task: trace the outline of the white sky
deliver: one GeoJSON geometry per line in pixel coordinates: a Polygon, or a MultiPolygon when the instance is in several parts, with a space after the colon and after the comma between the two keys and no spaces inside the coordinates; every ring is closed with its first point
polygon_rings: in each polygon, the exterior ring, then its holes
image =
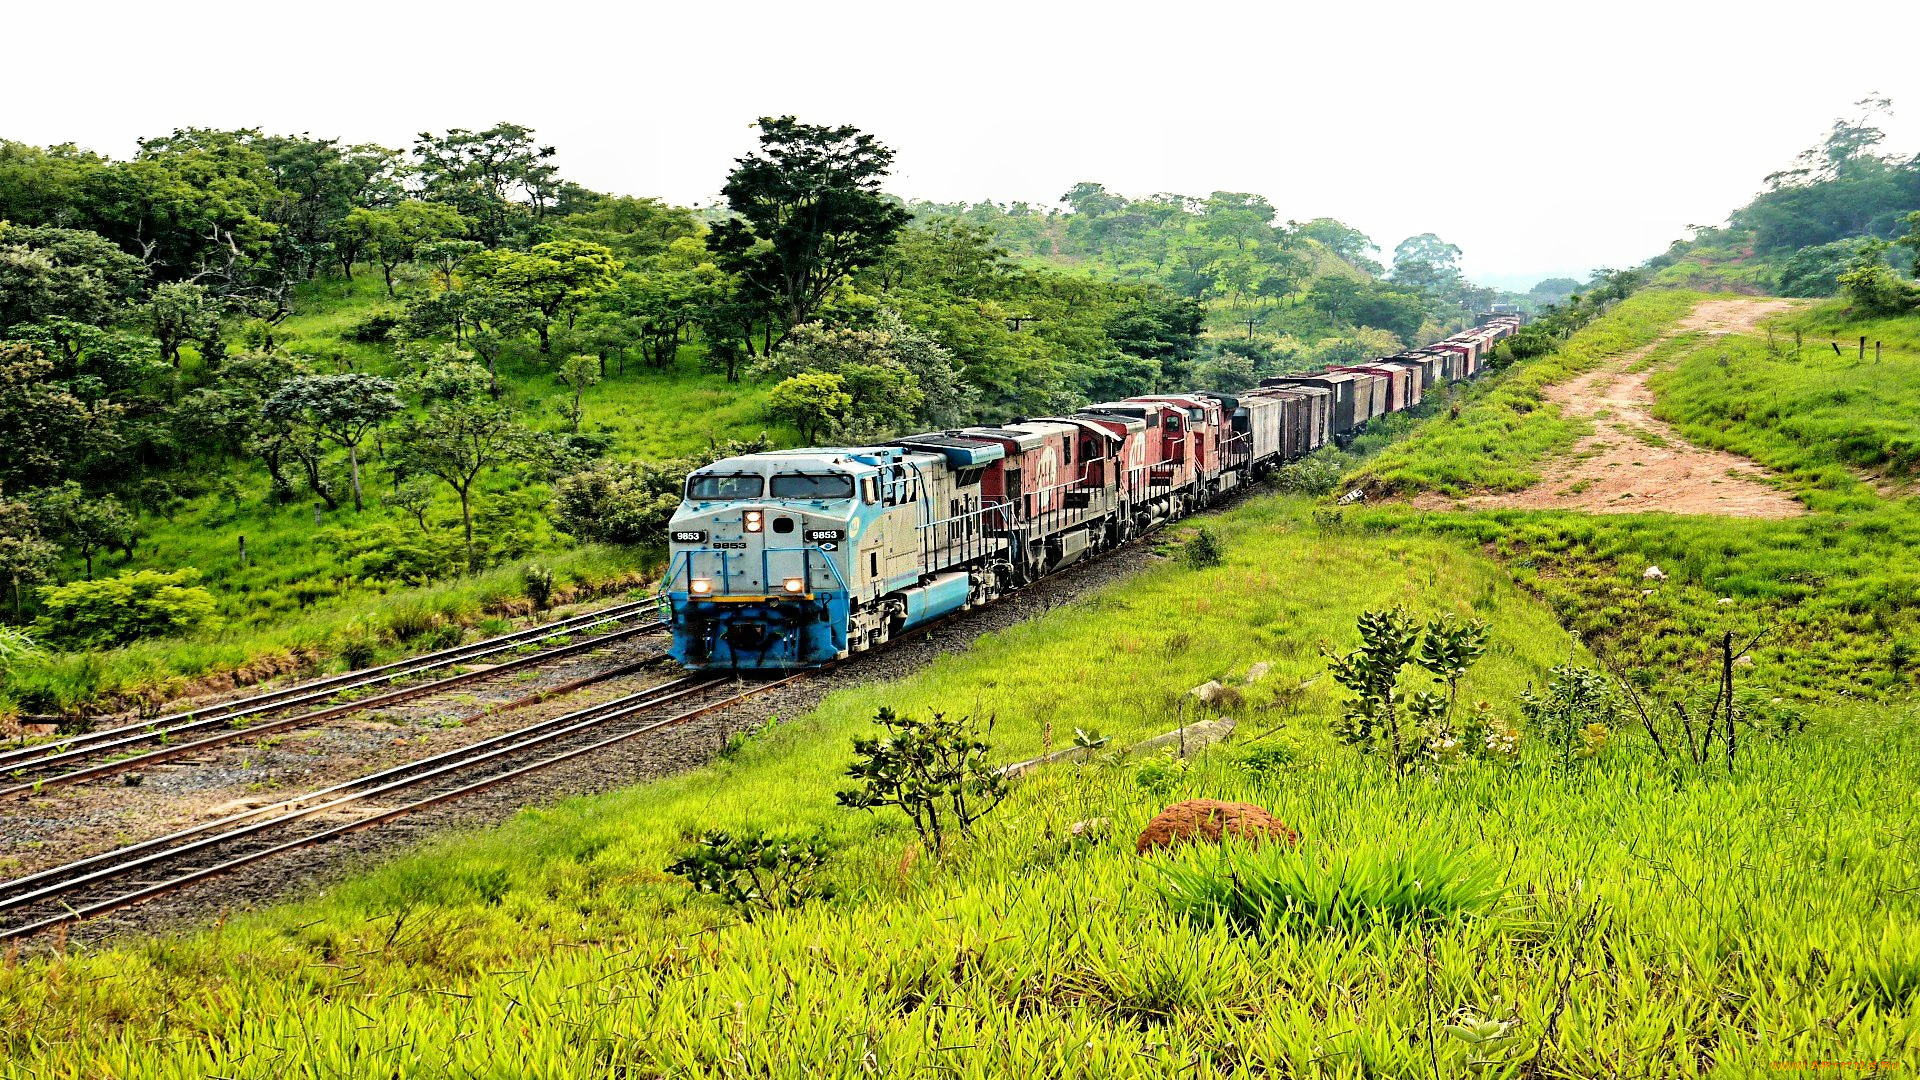
{"type": "Polygon", "coordinates": [[[1408,234],[1433,231],[1464,248],[1470,276],[1505,285],[1644,260],[1695,223],[1716,223],[1871,89],[1895,99],[1890,146],[1920,152],[1920,67],[1906,56],[1920,23],[1915,0],[1782,5],[1748,2],[1211,3],[802,3],[530,3],[333,0],[312,4],[180,0],[80,3],[0,1],[0,136],[40,144],[69,140],[118,157],[176,126],[250,126],[406,146],[416,132],[518,121],[558,148],[564,175],[596,189],[710,202],[762,113],[861,126],[899,151],[892,191],[908,197],[1050,201],[1083,178],[1129,194],[1239,190],[1265,194],[1286,218],[1337,217],[1365,230],[1386,250],[1408,234]]]}

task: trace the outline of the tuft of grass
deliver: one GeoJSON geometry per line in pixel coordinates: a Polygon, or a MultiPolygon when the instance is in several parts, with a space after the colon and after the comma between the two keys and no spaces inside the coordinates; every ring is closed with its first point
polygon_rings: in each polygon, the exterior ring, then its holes
{"type": "Polygon", "coordinates": [[[1397,848],[1362,840],[1335,851],[1270,844],[1252,848],[1233,842],[1217,848],[1186,847],[1159,869],[1163,894],[1172,911],[1204,924],[1222,920],[1240,932],[1262,937],[1322,930],[1358,931],[1377,923],[1449,923],[1493,913],[1506,892],[1498,869],[1491,860],[1454,846],[1457,841],[1435,837],[1414,848],[1397,848]]]}

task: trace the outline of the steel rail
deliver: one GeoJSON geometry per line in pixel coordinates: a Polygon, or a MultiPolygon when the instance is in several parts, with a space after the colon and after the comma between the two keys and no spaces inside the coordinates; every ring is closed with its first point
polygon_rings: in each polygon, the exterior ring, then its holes
{"type": "MultiPolygon", "coordinates": [[[[0,750],[0,772],[39,766],[62,757],[62,752],[85,745],[120,740],[116,745],[148,739],[201,723],[212,722],[313,701],[351,690],[470,660],[524,644],[590,628],[600,623],[621,621],[656,602],[642,599],[468,644],[406,658],[372,668],[347,672],[229,701],[105,729],[80,733],[49,742],[0,750]]],[[[104,747],[89,745],[86,749],[96,752],[104,747]]]]}
{"type": "Polygon", "coordinates": [[[0,799],[40,793],[46,789],[111,776],[266,733],[281,731],[372,708],[395,704],[522,668],[536,665],[658,629],[662,624],[656,622],[618,629],[585,640],[523,656],[476,671],[467,672],[336,705],[255,724],[136,755],[0,787],[0,799]]]}
{"type": "MultiPolygon", "coordinates": [[[[472,782],[352,821],[164,880],[122,894],[20,926],[0,929],[0,941],[25,937],[62,924],[83,920],[147,900],[284,852],[310,847],[494,786],[724,708],[809,676],[809,671],[751,686],[741,691],[621,733],[486,776],[472,782]]],[[[277,817],[39,890],[33,899],[45,899],[152,864],[306,818],[332,808],[469,768],[504,755],[522,751],[573,733],[635,715],[729,682],[728,678],[690,676],[677,682],[687,684],[663,694],[657,688],[630,696],[636,698],[654,695],[653,700],[633,702],[602,715],[406,778],[277,817]]],[[[618,703],[611,702],[580,712],[605,711],[618,703]]]]}
{"type": "MultiPolygon", "coordinates": [[[[199,835],[246,820],[293,807],[391,777],[537,731],[583,717],[595,711],[617,707],[644,694],[677,687],[694,677],[686,676],[642,691],[558,716],[419,759],[404,762],[325,787],[187,827],[170,833],[48,868],[0,884],[0,895],[15,892],[54,878],[199,835]]],[[[637,671],[649,661],[640,661],[541,691],[496,707],[492,712],[504,712],[577,690],[587,685],[637,671]]],[[[19,906],[15,900],[0,899],[0,911],[19,906]]]]}

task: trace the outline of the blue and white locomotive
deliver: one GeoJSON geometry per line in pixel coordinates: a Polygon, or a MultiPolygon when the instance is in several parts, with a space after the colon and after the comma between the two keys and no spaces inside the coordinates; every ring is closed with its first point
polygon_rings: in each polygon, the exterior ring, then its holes
{"type": "Polygon", "coordinates": [[[1373,418],[1419,404],[1427,386],[1477,376],[1492,345],[1519,328],[1513,316],[1489,316],[1481,325],[1426,348],[1343,369],[1276,377],[1244,392],[1149,395],[1088,406],[1072,415],[909,436],[882,446],[801,449],[725,458],[694,472],[669,527],[671,563],[663,591],[671,607],[672,657],[691,669],[786,669],[818,666],[879,645],[895,634],[996,596],[1208,505],[1280,463],[1352,436],[1373,418]]]}
{"type": "Polygon", "coordinates": [[[690,669],[750,669],[816,666],[874,646],[896,632],[990,597],[998,585],[992,574],[968,570],[994,564],[999,542],[982,519],[993,512],[978,497],[980,469],[1001,450],[989,442],[958,441],[942,452],[899,446],[799,450],[722,459],[697,471],[688,480],[685,501],[670,521],[671,561],[666,591],[671,607],[672,656],[690,669]]]}

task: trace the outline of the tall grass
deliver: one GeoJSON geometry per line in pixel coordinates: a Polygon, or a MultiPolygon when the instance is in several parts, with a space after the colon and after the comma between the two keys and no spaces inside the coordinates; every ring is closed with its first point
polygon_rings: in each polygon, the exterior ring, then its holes
{"type": "Polygon", "coordinates": [[[1579,773],[1466,764],[1401,782],[1327,733],[1338,706],[1316,646],[1350,644],[1358,611],[1394,602],[1488,617],[1496,636],[1465,691],[1511,717],[1520,691],[1580,649],[1492,561],[1435,538],[1314,528],[1301,502],[1264,499],[1215,520],[1226,559],[1200,571],[1171,561],[891,683],[840,690],[808,716],[751,738],[721,763],[658,783],[524,813],[501,829],[443,840],[300,904],[237,917],[214,929],[21,961],[0,970],[0,1033],[14,1073],[38,1076],[836,1076],[913,1075],[1414,1077],[1440,1075],[1551,1075],[1748,1075],[1779,1059],[1908,1059],[1920,1046],[1904,960],[1881,960],[1877,943],[1911,941],[1920,911],[1913,833],[1920,786],[1920,731],[1911,712],[1835,707],[1795,740],[1753,736],[1736,775],[1657,776],[1628,736],[1579,773]],[[1265,661],[1275,669],[1247,688],[1238,742],[1196,764],[1165,799],[1205,796],[1260,802],[1301,832],[1299,891],[1325,911],[1333,866],[1366,866],[1374,909],[1422,911],[1392,853],[1423,852],[1500,892],[1499,918],[1348,918],[1337,932],[1245,934],[1228,919],[1192,919],[1167,902],[1162,874],[1128,842],[1162,804],[1121,760],[1051,766],[1024,780],[971,844],[932,860],[902,821],[837,808],[849,743],[879,705],[997,714],[995,758],[1023,759],[1085,727],[1129,741],[1173,726],[1188,688],[1265,661]],[[837,899],[744,923],[661,872],[690,829],[817,828],[835,847],[837,899]],[[1290,766],[1251,771],[1237,761],[1278,740],[1290,766]],[[1472,1019],[1504,1033],[1474,1044],[1446,1032],[1472,1019]],[[1070,824],[1106,817],[1110,839],[1089,839],[1070,824]]]}
{"type": "MultiPolygon", "coordinates": [[[[268,674],[330,666],[343,640],[367,638],[380,656],[410,649],[407,625],[424,617],[434,623],[475,624],[525,592],[518,565],[509,565],[438,584],[348,595],[281,619],[237,622],[220,631],[189,638],[150,639],[111,649],[53,652],[12,665],[0,687],[0,713],[13,708],[40,713],[68,712],[107,698],[176,693],[197,677],[255,667],[268,674]]],[[[564,583],[584,592],[631,579],[639,587],[651,562],[647,553],[592,544],[541,559],[564,583]]]]}
{"type": "Polygon", "coordinates": [[[1485,376],[1465,392],[1457,415],[1437,415],[1369,462],[1355,477],[1355,483],[1383,493],[1434,491],[1457,496],[1473,491],[1517,491],[1538,482],[1538,465],[1550,455],[1568,447],[1590,428],[1585,422],[1564,416],[1545,402],[1544,389],[1618,355],[1653,343],[1696,303],[1703,294],[1650,289],[1636,294],[1574,334],[1556,353],[1485,376]]]}

